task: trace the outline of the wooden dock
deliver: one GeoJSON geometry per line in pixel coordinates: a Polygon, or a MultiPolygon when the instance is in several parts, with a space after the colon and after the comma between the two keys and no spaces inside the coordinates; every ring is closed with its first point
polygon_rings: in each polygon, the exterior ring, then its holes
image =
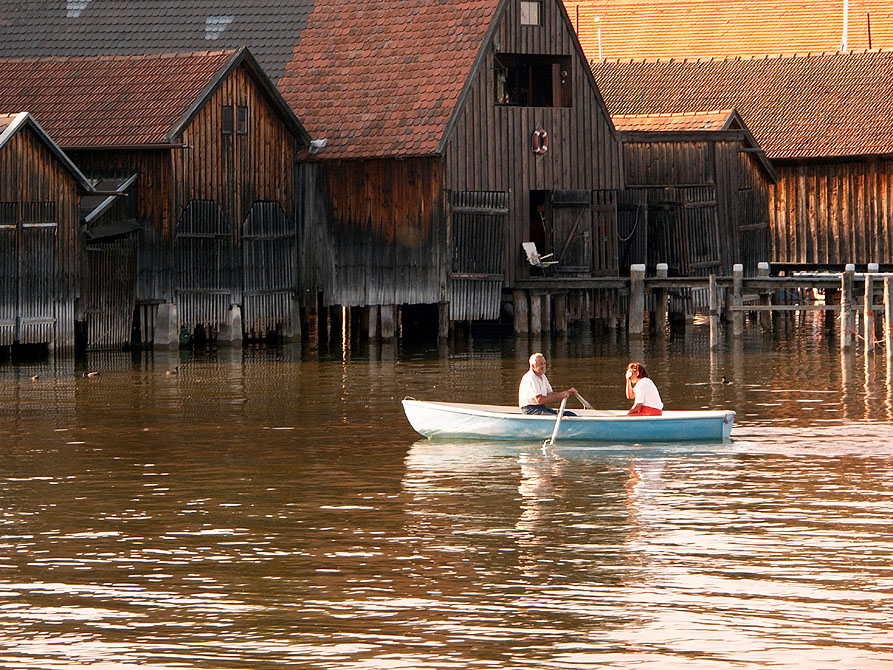
{"type": "Polygon", "coordinates": [[[847,265],[843,272],[794,273],[790,276],[771,276],[769,263],[759,263],[756,276],[744,276],[743,265],[735,264],[732,276],[715,275],[680,277],[667,277],[665,264],[659,264],[655,276],[646,276],[644,265],[631,265],[629,277],[545,277],[516,281],[513,292],[515,333],[539,334],[553,325],[557,332],[567,331],[567,307],[569,294],[584,292],[614,292],[625,301],[625,313],[617,315],[619,324],[625,326],[630,336],[642,336],[647,324],[659,332],[668,325],[668,297],[694,291],[706,294],[705,311],[709,319],[711,347],[719,345],[722,325],[730,326],[732,335],[736,337],[743,335],[746,314],[751,313],[762,329],[770,329],[772,314],[817,311],[838,313],[841,349],[852,348],[858,338],[872,351],[879,340],[876,335],[877,313],[884,313],[883,339],[888,357],[893,357],[893,285],[893,273],[880,273],[876,264],[870,264],[866,272],[856,273],[854,265],[847,265]],[[861,311],[863,332],[856,333],[856,313],[861,311]],[[825,300],[816,302],[814,290],[823,291],[825,300]]]}

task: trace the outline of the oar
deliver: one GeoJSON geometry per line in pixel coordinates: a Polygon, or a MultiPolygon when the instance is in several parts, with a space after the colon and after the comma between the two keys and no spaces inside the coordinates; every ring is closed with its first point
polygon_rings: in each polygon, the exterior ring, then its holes
{"type": "Polygon", "coordinates": [[[583,407],[588,410],[592,410],[593,408],[591,404],[584,398],[578,393],[575,393],[576,397],[583,407]]]}
{"type": "Polygon", "coordinates": [[[544,447],[550,447],[553,445],[559,430],[560,425],[567,402],[567,396],[562,400],[556,421],[550,440],[546,443],[544,443],[544,447]]]}

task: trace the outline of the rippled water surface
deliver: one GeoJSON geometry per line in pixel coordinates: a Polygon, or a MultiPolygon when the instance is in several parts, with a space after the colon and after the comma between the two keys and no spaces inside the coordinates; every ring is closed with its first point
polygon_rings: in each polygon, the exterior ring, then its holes
{"type": "Polygon", "coordinates": [[[85,358],[0,363],[0,667],[7,668],[676,668],[893,668],[893,379],[883,355],[842,354],[820,325],[804,320],[770,337],[755,333],[711,353],[701,329],[641,343],[577,334],[547,342],[491,338],[437,345],[262,349],[172,354],[92,354],[85,358]],[[597,407],[626,407],[621,378],[628,358],[643,359],[670,409],[728,407],[739,413],[730,443],[561,445],[545,454],[539,444],[426,442],[411,431],[398,404],[402,397],[512,404],[529,353],[544,349],[555,386],[575,385],[597,407]]]}

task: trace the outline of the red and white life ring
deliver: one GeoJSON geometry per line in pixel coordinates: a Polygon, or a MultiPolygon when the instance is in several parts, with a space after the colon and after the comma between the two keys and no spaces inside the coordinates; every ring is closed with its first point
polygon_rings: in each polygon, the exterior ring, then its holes
{"type": "Polygon", "coordinates": [[[532,136],[532,149],[534,153],[540,156],[545,155],[548,149],[548,136],[546,131],[542,127],[538,125],[535,130],[532,136]]]}

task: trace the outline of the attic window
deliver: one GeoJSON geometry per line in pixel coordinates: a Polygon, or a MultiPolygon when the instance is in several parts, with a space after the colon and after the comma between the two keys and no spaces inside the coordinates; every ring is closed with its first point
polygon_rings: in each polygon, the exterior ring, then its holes
{"type": "Polygon", "coordinates": [[[532,26],[541,26],[542,4],[541,0],[521,0],[520,5],[520,19],[521,25],[532,26]]]}
{"type": "Polygon", "coordinates": [[[495,101],[496,105],[535,107],[572,107],[572,79],[570,75],[570,56],[516,54],[498,54],[494,58],[495,101]]]}
{"type": "Polygon", "coordinates": [[[90,3],[91,0],[67,0],[66,5],[66,18],[77,18],[81,13],[90,3]]]}
{"type": "Polygon", "coordinates": [[[232,135],[234,128],[234,111],[232,105],[223,105],[221,112],[221,131],[223,135],[232,135]]]}
{"type": "Polygon", "coordinates": [[[236,125],[236,133],[242,135],[248,134],[248,119],[249,111],[247,106],[237,106],[236,125]]]}
{"type": "Polygon", "coordinates": [[[216,40],[226,29],[234,19],[234,15],[211,15],[206,18],[205,27],[205,40],[216,40]]]}

